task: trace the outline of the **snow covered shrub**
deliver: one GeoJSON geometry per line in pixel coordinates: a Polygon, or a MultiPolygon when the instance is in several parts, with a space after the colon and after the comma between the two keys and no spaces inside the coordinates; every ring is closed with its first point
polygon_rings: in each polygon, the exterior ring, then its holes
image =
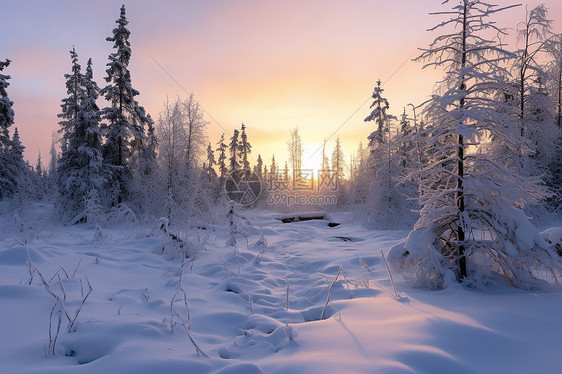
{"type": "Polygon", "coordinates": [[[108,214],[108,223],[115,225],[127,224],[131,224],[138,225],[139,222],[134,212],[124,203],[121,203],[111,209],[108,214]]]}
{"type": "MultiPolygon", "coordinates": [[[[544,279],[557,281],[562,273],[562,267],[555,254],[521,210],[513,208],[495,217],[483,220],[483,216],[466,217],[465,225],[472,240],[465,243],[465,256],[467,263],[467,276],[463,282],[478,287],[485,286],[499,276],[505,279],[514,286],[525,289],[539,289],[548,286],[544,279]]],[[[406,239],[391,248],[388,259],[394,269],[399,272],[415,287],[430,289],[442,289],[450,282],[454,282],[458,269],[458,252],[448,239],[453,234],[451,229],[443,230],[444,226],[437,223],[412,231],[406,239]]]]}
{"type": "Polygon", "coordinates": [[[540,233],[541,237],[556,251],[559,256],[562,256],[562,227],[552,227],[547,229],[540,233]]]}
{"type": "Polygon", "coordinates": [[[156,232],[159,232],[160,242],[156,249],[157,253],[163,254],[168,257],[173,259],[178,258],[195,258],[198,252],[204,248],[204,244],[207,238],[198,235],[198,229],[193,229],[188,231],[187,234],[182,235],[170,229],[169,219],[161,216],[151,233],[151,235],[157,235],[156,232]]]}

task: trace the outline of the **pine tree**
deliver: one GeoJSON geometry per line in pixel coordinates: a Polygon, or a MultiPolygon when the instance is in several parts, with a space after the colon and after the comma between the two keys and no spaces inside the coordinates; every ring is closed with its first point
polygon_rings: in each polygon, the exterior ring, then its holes
{"type": "Polygon", "coordinates": [[[225,140],[225,135],[223,132],[220,139],[217,143],[218,147],[216,150],[218,153],[217,165],[218,165],[220,186],[222,186],[228,172],[228,169],[226,165],[227,156],[226,155],[228,145],[224,142],[225,140]]]}
{"type": "Polygon", "coordinates": [[[500,8],[477,0],[460,0],[451,10],[435,13],[449,18],[431,30],[446,28],[453,29],[437,37],[418,59],[429,61],[426,66],[443,67],[445,75],[436,93],[424,109],[428,121],[423,132],[426,153],[430,162],[416,174],[421,178],[420,218],[406,240],[392,248],[389,254],[389,261],[417,286],[442,288],[449,273],[458,280],[482,286],[491,275],[500,273],[518,287],[531,288],[536,286],[535,267],[557,268],[558,261],[522,212],[513,206],[518,203],[540,197],[541,192],[531,178],[523,178],[501,164],[502,157],[491,147],[484,147],[490,137],[508,146],[513,150],[527,150],[516,121],[509,111],[498,110],[498,103],[491,99],[493,94],[505,87],[503,63],[511,55],[504,51],[497,38],[493,40],[486,39],[485,35],[505,32],[490,21],[489,17],[512,6],[500,8]]]}
{"type": "Polygon", "coordinates": [[[33,187],[30,182],[30,169],[24,160],[23,153],[25,149],[20,139],[20,138],[17,126],[10,141],[7,157],[8,162],[9,178],[11,183],[14,187],[14,190],[10,194],[21,193],[29,195],[33,187]]]}
{"type": "Polygon", "coordinates": [[[233,135],[230,139],[229,150],[230,154],[229,163],[230,170],[231,172],[240,168],[240,165],[238,161],[239,149],[239,131],[235,128],[233,135]]]}
{"type": "Polygon", "coordinates": [[[264,168],[262,157],[261,159],[261,154],[258,154],[258,158],[257,159],[256,164],[254,167],[253,171],[262,181],[263,175],[263,166],[264,168]]]}
{"type": "Polygon", "coordinates": [[[44,176],[44,172],[41,154],[41,153],[39,150],[35,169],[35,173],[36,171],[37,176],[42,177],[44,176]]]}
{"type": "Polygon", "coordinates": [[[104,158],[108,164],[114,167],[113,182],[117,189],[117,204],[127,197],[132,170],[131,159],[135,151],[140,152],[143,143],[146,139],[145,133],[148,120],[144,110],[135,99],[140,93],[132,87],[130,72],[128,68],[131,57],[131,49],[129,40],[130,32],[127,28],[128,23],[125,12],[124,4],[120,11],[120,18],[116,20],[117,26],[113,31],[113,36],[106,38],[108,42],[113,42],[113,47],[116,51],[110,54],[107,66],[105,79],[109,84],[101,90],[100,94],[110,103],[109,107],[103,109],[103,117],[110,123],[103,128],[106,141],[104,147],[104,158]]]}
{"type": "Polygon", "coordinates": [[[250,164],[248,160],[248,157],[251,152],[251,145],[248,141],[246,131],[246,127],[242,122],[241,129],[239,147],[239,151],[241,163],[241,167],[244,169],[250,170],[250,164]]]}
{"type": "Polygon", "coordinates": [[[271,164],[269,170],[269,174],[275,179],[277,179],[277,175],[279,172],[278,164],[277,163],[275,159],[275,155],[273,155],[272,158],[271,164]]]}
{"type": "Polygon", "coordinates": [[[388,143],[390,132],[390,121],[396,119],[396,117],[387,113],[389,106],[388,100],[381,95],[384,91],[381,86],[382,82],[378,79],[377,85],[374,89],[372,96],[374,100],[370,107],[373,108],[371,114],[364,119],[365,122],[374,121],[377,127],[377,129],[369,135],[369,147],[376,148],[378,144],[388,143]]]}
{"type": "Polygon", "coordinates": [[[214,167],[216,164],[214,153],[211,143],[209,141],[207,148],[207,156],[205,164],[204,170],[206,173],[209,180],[214,180],[217,176],[214,167]]]}
{"type": "Polygon", "coordinates": [[[80,106],[80,101],[84,94],[83,82],[84,76],[81,72],[81,67],[78,61],[78,55],[74,47],[70,50],[71,64],[71,74],[65,74],[66,86],[68,97],[64,98],[61,105],[62,112],[57,116],[62,119],[59,123],[60,126],[59,133],[63,134],[61,141],[61,148],[63,152],[68,148],[69,138],[77,128],[75,123],[80,106]]]}
{"type": "Polygon", "coordinates": [[[12,108],[13,103],[9,98],[7,92],[10,76],[2,74],[2,71],[11,64],[9,59],[4,61],[0,61],[0,199],[2,199],[10,196],[16,191],[16,186],[14,183],[15,177],[11,175],[9,161],[9,148],[10,144],[9,129],[14,124],[14,112],[12,108]]]}
{"type": "Polygon", "coordinates": [[[63,136],[67,144],[62,153],[58,165],[57,175],[59,192],[61,196],[60,205],[63,215],[75,222],[87,220],[86,209],[88,197],[91,191],[95,190],[97,195],[102,193],[111,173],[109,167],[103,163],[100,123],[101,119],[101,112],[96,102],[99,95],[99,89],[93,78],[92,62],[90,58],[87,64],[86,73],[83,75],[79,90],[80,94],[78,111],[75,118],[70,122],[74,126],[63,127],[63,136]]]}

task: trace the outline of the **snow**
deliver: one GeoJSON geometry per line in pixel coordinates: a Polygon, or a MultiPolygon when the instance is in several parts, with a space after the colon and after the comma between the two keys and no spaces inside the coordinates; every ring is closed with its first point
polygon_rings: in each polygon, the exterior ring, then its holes
{"type": "MultiPolygon", "coordinates": [[[[455,285],[441,291],[412,289],[397,273],[394,277],[401,298],[396,299],[379,248],[385,252],[408,235],[405,231],[372,231],[350,224],[351,217],[344,213],[330,213],[332,219],[343,224],[331,229],[323,219],[285,224],[277,220],[280,214],[263,211],[246,211],[240,213],[257,226],[246,227],[250,245],[224,246],[229,234],[227,225],[210,227],[200,234],[208,239],[195,258],[181,262],[160,254],[163,241],[161,231],[137,226],[90,229],[82,225],[62,227],[48,222],[26,239],[20,231],[3,237],[0,249],[0,364],[3,373],[244,373],[557,373],[562,365],[559,344],[562,328],[559,317],[562,306],[562,288],[558,286],[544,291],[521,291],[502,284],[479,291],[455,285]],[[90,280],[93,290],[77,317],[76,332],[67,332],[64,319],[56,346],[56,355],[47,355],[50,313],[55,301],[35,273],[29,286],[28,252],[33,263],[48,282],[58,270],[67,293],[67,307],[72,315],[81,302],[80,281],[90,280]],[[263,234],[268,246],[253,246],[263,234]],[[189,336],[207,356],[198,354],[189,336]],[[68,273],[70,280],[59,270],[61,266],[68,273]],[[176,314],[171,324],[171,308],[176,314]],[[326,319],[320,320],[324,308],[326,319]],[[188,299],[184,303],[182,289],[188,299]]],[[[51,283],[53,291],[61,293],[57,277],[51,283]]]]}

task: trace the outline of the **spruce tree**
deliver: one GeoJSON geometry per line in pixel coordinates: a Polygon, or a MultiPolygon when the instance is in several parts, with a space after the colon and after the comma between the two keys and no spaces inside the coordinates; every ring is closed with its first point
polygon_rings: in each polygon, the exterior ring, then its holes
{"type": "Polygon", "coordinates": [[[69,143],[69,137],[72,136],[76,129],[76,125],[75,123],[80,106],[80,101],[84,94],[83,81],[84,77],[81,71],[81,67],[78,61],[78,55],[74,47],[70,50],[71,64],[71,73],[64,75],[66,82],[67,97],[63,99],[61,104],[62,112],[57,116],[62,119],[59,123],[60,127],[59,131],[62,135],[61,144],[62,153],[65,151],[69,143]]]}
{"type": "Polygon", "coordinates": [[[30,193],[33,186],[30,183],[30,169],[24,160],[23,153],[25,149],[20,139],[20,138],[17,126],[10,141],[7,157],[8,162],[9,178],[14,189],[10,194],[21,193],[30,193]]]}
{"type": "Polygon", "coordinates": [[[248,141],[246,131],[246,127],[242,122],[241,129],[239,147],[239,152],[241,164],[240,165],[243,169],[250,170],[250,164],[248,160],[248,157],[251,152],[251,145],[248,141]]]}
{"type": "Polygon", "coordinates": [[[11,60],[6,60],[4,61],[0,61],[0,199],[6,198],[14,193],[16,186],[14,183],[15,177],[11,175],[8,155],[10,143],[9,129],[14,122],[14,112],[12,108],[13,103],[9,98],[7,92],[10,76],[1,73],[5,68],[9,66],[11,60]]]}
{"type": "Polygon", "coordinates": [[[225,142],[225,135],[223,132],[220,139],[217,143],[218,147],[216,150],[218,153],[217,165],[218,165],[220,186],[222,186],[226,177],[228,170],[226,163],[227,158],[226,154],[228,145],[225,142]]]}
{"type": "Polygon", "coordinates": [[[229,163],[230,170],[231,172],[240,168],[239,159],[238,160],[240,146],[239,145],[239,131],[235,128],[233,135],[230,139],[230,143],[228,147],[229,149],[230,154],[229,163]]]}
{"type": "Polygon", "coordinates": [[[61,155],[57,171],[59,192],[61,196],[60,204],[63,215],[75,222],[87,220],[86,210],[88,202],[88,196],[92,193],[97,196],[101,194],[110,176],[110,170],[103,161],[100,124],[101,120],[101,112],[96,102],[99,94],[99,89],[93,78],[92,62],[89,58],[87,65],[86,72],[83,77],[80,86],[79,108],[75,119],[70,122],[74,126],[64,128],[63,136],[66,140],[67,144],[61,155]]]}
{"type": "Polygon", "coordinates": [[[99,93],[110,103],[109,107],[103,109],[103,118],[109,122],[103,129],[106,140],[103,153],[105,161],[114,167],[113,184],[117,189],[116,193],[117,197],[115,203],[121,203],[128,195],[130,179],[133,167],[131,157],[136,149],[139,153],[146,138],[145,133],[147,125],[149,121],[144,110],[135,99],[140,93],[133,88],[128,67],[131,57],[131,48],[129,40],[130,32],[127,28],[128,22],[125,12],[124,4],[120,11],[120,17],[116,21],[117,27],[113,29],[113,35],[105,40],[113,43],[113,47],[116,51],[110,54],[107,65],[105,81],[109,83],[99,93]]]}
{"type": "Polygon", "coordinates": [[[261,180],[263,176],[263,161],[261,157],[261,154],[258,154],[258,157],[255,165],[253,171],[260,179],[261,180]]]}

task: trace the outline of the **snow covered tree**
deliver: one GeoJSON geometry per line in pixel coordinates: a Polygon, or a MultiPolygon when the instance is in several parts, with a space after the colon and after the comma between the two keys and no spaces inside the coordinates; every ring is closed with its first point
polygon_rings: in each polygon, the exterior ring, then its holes
{"type": "Polygon", "coordinates": [[[11,60],[7,60],[3,61],[0,61],[0,199],[2,199],[10,196],[16,191],[15,176],[11,174],[9,162],[9,148],[10,144],[9,129],[14,122],[13,102],[9,98],[7,92],[10,76],[1,73],[5,68],[9,66],[11,60]]]}
{"type": "Polygon", "coordinates": [[[558,131],[558,135],[555,139],[556,145],[555,152],[548,167],[550,172],[548,180],[546,182],[547,186],[551,189],[552,195],[548,200],[549,206],[554,210],[559,209],[562,204],[562,34],[557,34],[548,39],[546,43],[546,49],[551,57],[551,60],[547,69],[550,92],[553,92],[553,120],[557,127],[558,131]]]}
{"type": "Polygon", "coordinates": [[[131,57],[131,49],[129,40],[130,32],[127,28],[128,23],[125,12],[124,4],[120,11],[120,18],[116,20],[117,26],[113,31],[113,35],[105,40],[114,43],[113,47],[116,51],[110,54],[107,66],[105,79],[109,84],[99,92],[110,103],[109,107],[103,109],[103,118],[110,122],[103,128],[106,141],[103,154],[107,163],[113,166],[114,170],[112,181],[117,189],[116,193],[117,197],[113,204],[118,204],[128,196],[129,184],[131,177],[131,158],[135,150],[140,150],[142,144],[145,139],[146,126],[149,121],[144,110],[135,99],[140,93],[132,87],[130,72],[128,68],[131,57]]]}
{"type": "Polygon", "coordinates": [[[264,168],[262,157],[261,159],[261,154],[258,154],[258,157],[255,165],[253,171],[260,179],[260,181],[263,177],[263,166],[264,168]]]}
{"type": "Polygon", "coordinates": [[[163,215],[162,208],[165,204],[163,198],[166,194],[167,188],[166,184],[161,183],[162,177],[157,160],[157,155],[158,141],[154,122],[151,116],[147,115],[147,122],[146,141],[142,143],[140,149],[139,160],[136,166],[136,170],[133,176],[132,190],[134,198],[132,203],[135,210],[146,216],[159,216],[163,215]]]}
{"type": "Polygon", "coordinates": [[[223,184],[225,179],[228,172],[228,169],[226,165],[227,156],[226,155],[228,145],[225,142],[225,135],[223,132],[220,139],[217,143],[218,148],[216,150],[218,154],[217,164],[219,173],[219,180],[221,187],[223,184]]]}
{"type": "Polygon", "coordinates": [[[239,160],[238,162],[239,150],[240,146],[239,145],[239,131],[235,128],[233,135],[230,139],[230,143],[228,147],[229,149],[230,154],[229,163],[230,171],[234,171],[240,168],[239,160]]]}
{"type": "Polygon", "coordinates": [[[290,130],[290,139],[287,145],[288,145],[289,161],[291,165],[293,181],[293,186],[297,185],[301,182],[302,176],[302,160],[304,149],[302,145],[302,140],[297,126],[294,129],[290,130]]]}
{"type": "Polygon", "coordinates": [[[517,52],[516,63],[514,67],[516,71],[518,89],[519,115],[521,131],[521,136],[525,136],[527,128],[528,110],[526,105],[531,95],[530,86],[538,79],[544,79],[544,72],[540,64],[537,60],[537,55],[544,50],[544,42],[551,33],[551,22],[547,17],[547,8],[542,4],[527,12],[525,21],[519,24],[517,30],[517,37],[521,44],[520,48],[517,52]]]}
{"type": "Polygon", "coordinates": [[[216,170],[215,172],[214,167],[216,164],[214,153],[210,141],[207,147],[207,156],[205,164],[204,162],[205,167],[203,168],[207,175],[208,179],[213,179],[217,177],[216,170]]]}
{"type": "Polygon", "coordinates": [[[413,223],[411,196],[405,193],[405,187],[402,181],[404,174],[404,168],[401,164],[400,153],[400,146],[402,141],[399,128],[397,133],[391,134],[392,123],[398,118],[389,113],[390,105],[388,100],[383,95],[382,82],[378,80],[372,95],[373,101],[370,114],[365,118],[365,122],[374,121],[376,128],[368,137],[369,141],[367,149],[368,154],[358,156],[362,161],[359,166],[359,171],[354,183],[353,198],[357,215],[367,226],[380,229],[401,228],[413,223]]]}
{"type": "Polygon", "coordinates": [[[379,79],[372,95],[373,101],[370,107],[372,110],[370,114],[364,120],[365,122],[374,121],[377,127],[375,131],[370,134],[368,138],[370,142],[369,145],[374,148],[378,144],[387,143],[389,138],[390,130],[390,121],[396,119],[396,117],[387,113],[389,106],[388,100],[381,95],[384,91],[381,86],[382,83],[379,79]]]}
{"type": "Polygon", "coordinates": [[[52,134],[52,138],[51,145],[49,153],[50,158],[49,159],[48,171],[48,175],[50,179],[54,179],[55,177],[56,172],[58,155],[56,149],[55,145],[56,143],[56,136],[54,131],[52,134]]]}
{"type": "Polygon", "coordinates": [[[250,164],[248,160],[248,157],[251,152],[251,145],[248,141],[246,131],[246,126],[242,123],[241,127],[239,147],[241,166],[244,169],[251,170],[250,168],[250,164]]]}
{"type": "Polygon", "coordinates": [[[158,156],[166,177],[169,199],[175,203],[169,214],[175,215],[174,221],[181,221],[196,213],[198,196],[201,192],[201,185],[199,179],[202,171],[199,162],[204,156],[206,145],[205,127],[207,123],[203,118],[201,107],[191,94],[190,97],[183,100],[179,97],[173,104],[166,100],[164,112],[160,113],[158,124],[159,149],[158,156]]]}
{"type": "MultiPolygon", "coordinates": [[[[63,217],[70,220],[74,223],[86,221],[86,208],[88,196],[93,189],[98,194],[102,193],[111,173],[110,169],[103,162],[100,124],[101,120],[101,112],[96,102],[99,95],[99,89],[93,78],[92,62],[89,58],[86,70],[79,85],[78,110],[74,118],[70,118],[61,124],[63,136],[65,143],[58,165],[57,173],[60,198],[59,206],[63,217]]],[[[73,49],[73,71],[78,70],[74,68],[77,63],[77,55],[73,49]]],[[[74,81],[74,73],[68,77],[74,81]]],[[[63,115],[66,109],[63,104],[63,115]]]]}
{"type": "Polygon", "coordinates": [[[62,135],[61,142],[61,148],[64,153],[68,145],[69,141],[68,137],[73,135],[76,126],[75,122],[77,117],[80,105],[80,101],[84,94],[84,89],[82,84],[84,77],[81,71],[81,67],[78,61],[78,55],[74,47],[70,50],[71,64],[71,74],[65,74],[64,76],[66,80],[65,86],[66,86],[68,97],[64,98],[61,105],[62,112],[57,116],[62,119],[59,123],[60,127],[59,131],[62,135]]]}
{"type": "Polygon", "coordinates": [[[272,155],[272,159],[271,164],[269,170],[269,174],[273,176],[274,179],[276,179],[279,172],[278,164],[277,163],[275,159],[275,155],[272,155]]]}
{"type": "Polygon", "coordinates": [[[336,143],[333,151],[331,160],[332,164],[331,170],[333,171],[338,186],[339,188],[345,177],[345,166],[346,168],[345,157],[341,145],[339,134],[336,139],[336,143]]]}
{"type": "Polygon", "coordinates": [[[494,93],[505,87],[505,72],[501,63],[512,56],[503,50],[497,38],[490,40],[485,35],[505,33],[488,18],[513,6],[499,7],[476,0],[457,0],[450,10],[434,13],[448,18],[430,30],[444,30],[417,59],[429,62],[425,66],[442,67],[446,75],[424,110],[429,121],[419,136],[424,136],[425,150],[429,161],[416,175],[421,178],[420,217],[407,239],[392,248],[388,259],[398,271],[417,286],[432,288],[443,288],[449,278],[481,286],[498,274],[521,288],[534,288],[540,283],[535,276],[535,268],[542,267],[551,270],[559,267],[559,261],[522,212],[514,206],[541,197],[541,192],[532,178],[522,177],[501,164],[502,156],[483,144],[489,140],[500,141],[514,152],[529,149],[511,112],[498,110],[498,103],[492,99],[494,93]]]}
{"type": "Polygon", "coordinates": [[[203,153],[206,140],[205,133],[206,125],[209,123],[203,119],[203,111],[199,103],[195,99],[192,93],[188,98],[182,101],[185,133],[185,158],[187,167],[185,172],[187,178],[192,178],[191,172],[197,165],[198,157],[203,153]]]}

